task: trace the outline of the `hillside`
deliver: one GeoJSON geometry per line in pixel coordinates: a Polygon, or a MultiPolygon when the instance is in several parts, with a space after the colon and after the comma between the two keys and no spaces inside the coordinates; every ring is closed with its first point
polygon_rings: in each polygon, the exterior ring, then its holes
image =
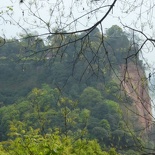
{"type": "MultiPolygon", "coordinates": [[[[72,148],[70,154],[77,147],[71,143],[75,141],[78,147],[86,142],[91,143],[90,141],[99,148],[97,152],[108,151],[112,148],[123,155],[139,154],[146,151],[147,146],[153,149],[154,143],[150,139],[148,135],[152,132],[152,116],[150,99],[148,91],[148,83],[142,63],[137,54],[135,59],[126,59],[130,54],[135,55],[138,44],[136,49],[132,49],[132,43],[128,38],[125,32],[119,26],[115,25],[108,29],[104,37],[97,28],[82,40],[85,33],[75,35],[69,34],[49,36],[46,46],[42,38],[35,37],[31,38],[26,36],[21,40],[8,40],[6,44],[0,48],[0,133],[0,140],[5,150],[8,145],[10,153],[16,153],[11,149],[13,146],[22,151],[24,147],[28,144],[32,136],[41,138],[43,143],[39,144],[47,151],[44,144],[49,142],[49,135],[56,137],[58,143],[65,146],[67,149],[72,148]],[[63,42],[67,46],[60,48],[52,48],[61,46],[63,42]],[[19,143],[18,139],[24,143],[19,143]],[[3,145],[4,140],[7,144],[3,145]],[[68,143],[63,139],[67,139],[68,143]],[[102,39],[103,44],[100,43],[102,39]],[[73,41],[78,39],[79,41],[73,41]]],[[[37,143],[33,141],[34,148],[38,147],[37,143]]],[[[27,147],[27,151],[35,149],[27,147]]],[[[61,147],[57,150],[61,151],[61,147]]],[[[38,142],[39,138],[35,140],[38,142]]]]}

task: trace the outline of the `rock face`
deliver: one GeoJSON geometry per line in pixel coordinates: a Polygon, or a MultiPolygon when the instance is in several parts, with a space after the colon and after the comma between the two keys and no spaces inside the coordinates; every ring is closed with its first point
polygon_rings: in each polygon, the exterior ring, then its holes
{"type": "Polygon", "coordinates": [[[136,114],[138,118],[136,123],[139,123],[142,128],[143,128],[144,133],[148,133],[150,132],[152,127],[151,122],[152,124],[152,117],[151,100],[149,95],[148,86],[148,82],[143,68],[139,65],[133,62],[129,62],[129,63],[121,65],[121,78],[123,90],[125,90],[125,92],[133,101],[133,105],[135,113],[136,114]]]}

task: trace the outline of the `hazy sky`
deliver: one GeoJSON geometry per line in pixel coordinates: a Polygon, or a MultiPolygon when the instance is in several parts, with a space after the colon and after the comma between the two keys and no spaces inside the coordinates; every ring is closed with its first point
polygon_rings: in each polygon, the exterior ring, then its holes
{"type": "MultiPolygon", "coordinates": [[[[64,1],[63,5],[60,5],[60,8],[56,7],[58,5],[54,5],[57,3],[61,1],[61,0],[50,0],[53,2],[48,5],[48,3],[44,3],[48,0],[39,0],[40,2],[40,6],[36,6],[40,9],[39,10],[38,12],[34,6],[31,8],[33,12],[47,22],[50,20],[51,22],[51,26],[53,23],[53,27],[54,27],[56,19],[58,19],[61,15],[61,20],[63,20],[64,24],[69,23],[80,16],[92,10],[92,6],[94,9],[100,6],[97,5],[91,6],[86,3],[88,2],[84,0],[83,2],[78,4],[74,4],[74,0],[63,0],[64,1]],[[50,12],[54,11],[53,12],[52,16],[51,18],[50,12]],[[68,18],[68,17],[71,12],[72,14],[70,18],[68,18]],[[52,9],[51,10],[51,11],[48,10],[52,9]]],[[[34,23],[33,19],[38,19],[33,16],[29,10],[28,5],[28,3],[24,4],[19,4],[19,0],[9,0],[6,4],[6,0],[1,0],[0,3],[0,9],[4,11],[7,10],[7,6],[12,6],[13,10],[14,11],[9,11],[9,14],[13,13],[12,17],[17,23],[20,19],[20,24],[25,28],[29,27],[31,23],[34,23]],[[26,24],[26,21],[29,21],[29,24],[26,24]],[[23,19],[25,20],[23,23],[23,19]]],[[[81,29],[92,26],[95,22],[95,21],[99,19],[104,15],[105,11],[107,11],[108,7],[105,7],[105,8],[95,14],[94,13],[87,15],[84,17],[78,20],[76,24],[76,28],[81,29]]],[[[17,25],[14,26],[9,24],[10,23],[3,22],[3,18],[1,23],[0,28],[2,31],[3,29],[2,34],[4,30],[6,37],[15,36],[21,31],[21,28],[17,27],[17,25]]],[[[104,28],[108,28],[115,24],[120,25],[118,18],[120,12],[117,8],[117,10],[113,10],[113,11],[104,22],[103,25],[104,28]]],[[[3,12],[3,17],[8,20],[10,21],[10,17],[4,13],[3,12]]],[[[43,30],[38,27],[38,30],[42,32],[47,32],[47,30],[43,30]]],[[[72,29],[75,25],[73,22],[72,27],[72,29]]],[[[108,3],[109,2],[105,3],[108,4],[108,3]]]]}

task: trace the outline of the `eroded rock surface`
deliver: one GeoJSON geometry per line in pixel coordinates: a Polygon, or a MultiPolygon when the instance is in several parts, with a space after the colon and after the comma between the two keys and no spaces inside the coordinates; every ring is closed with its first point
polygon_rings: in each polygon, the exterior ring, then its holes
{"type": "Polygon", "coordinates": [[[147,79],[143,68],[139,65],[133,62],[128,62],[130,63],[121,65],[122,86],[126,93],[133,101],[133,105],[135,113],[136,116],[137,114],[138,120],[137,124],[138,123],[141,125],[144,130],[144,132],[149,133],[151,130],[152,115],[151,104],[151,100],[149,95],[148,86],[148,79],[147,79]]]}

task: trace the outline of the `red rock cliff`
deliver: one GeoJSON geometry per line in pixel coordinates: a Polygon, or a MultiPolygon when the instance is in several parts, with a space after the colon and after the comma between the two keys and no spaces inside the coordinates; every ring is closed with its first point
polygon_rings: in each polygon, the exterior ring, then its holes
{"type": "Polygon", "coordinates": [[[152,114],[151,105],[151,101],[148,90],[148,83],[144,70],[141,66],[136,64],[137,63],[129,62],[130,63],[121,65],[121,76],[123,91],[124,89],[126,93],[133,101],[133,106],[138,118],[138,123],[144,128],[144,132],[146,133],[150,133],[148,132],[151,131],[152,114]]]}

